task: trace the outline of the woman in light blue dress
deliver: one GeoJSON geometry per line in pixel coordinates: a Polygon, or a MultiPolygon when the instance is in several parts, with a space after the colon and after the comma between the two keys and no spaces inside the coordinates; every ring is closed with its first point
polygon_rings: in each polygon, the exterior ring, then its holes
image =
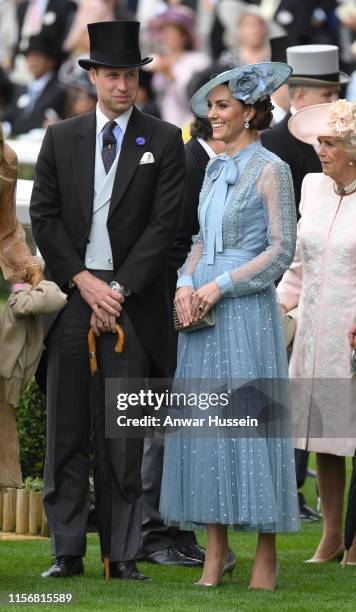
{"type": "Polygon", "coordinates": [[[289,429],[288,402],[286,398],[287,364],[280,314],[275,295],[274,283],[289,266],[293,259],[296,235],[295,203],[289,166],[260,145],[257,130],[267,127],[272,117],[269,95],[289,78],[290,68],[285,63],[263,63],[232,69],[214,78],[192,97],[191,107],[195,115],[208,117],[213,127],[213,137],[225,142],[227,152],[209,161],[200,197],[199,208],[200,233],[193,238],[193,245],[179,276],[175,303],[179,319],[186,327],[203,317],[214,307],[215,325],[179,335],[178,364],[173,388],[182,394],[228,390],[229,402],[194,408],[187,406],[175,410],[174,415],[205,417],[201,428],[183,427],[166,435],[160,510],[167,524],[193,529],[207,526],[208,542],[203,574],[198,584],[206,586],[216,585],[223,574],[234,569],[235,559],[228,546],[227,525],[243,531],[257,531],[259,535],[250,584],[251,588],[274,589],[278,568],[275,546],[276,532],[296,531],[299,527],[293,448],[289,429]],[[260,427],[226,428],[227,420],[212,426],[208,425],[208,416],[235,417],[256,417],[260,427]]]}

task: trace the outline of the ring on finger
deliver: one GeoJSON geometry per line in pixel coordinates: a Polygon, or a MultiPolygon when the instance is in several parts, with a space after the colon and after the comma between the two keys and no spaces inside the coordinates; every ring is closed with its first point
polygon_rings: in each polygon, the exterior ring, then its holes
{"type": "Polygon", "coordinates": [[[200,311],[204,310],[204,307],[201,303],[198,307],[198,308],[200,311]]]}

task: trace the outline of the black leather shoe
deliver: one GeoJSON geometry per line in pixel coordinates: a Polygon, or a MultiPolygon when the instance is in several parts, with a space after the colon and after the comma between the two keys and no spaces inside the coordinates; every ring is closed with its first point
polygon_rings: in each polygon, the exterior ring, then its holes
{"type": "Polygon", "coordinates": [[[84,567],[82,557],[78,556],[60,555],[55,558],[54,563],[51,568],[41,574],[42,578],[64,578],[76,576],[80,576],[84,574],[84,567]]]}
{"type": "Polygon", "coordinates": [[[305,504],[301,505],[300,505],[299,509],[300,515],[300,520],[307,522],[314,522],[318,520],[322,517],[322,515],[305,504]]]}
{"type": "Polygon", "coordinates": [[[152,581],[152,579],[146,576],[139,572],[134,561],[130,560],[128,561],[110,562],[110,577],[115,578],[130,580],[145,581],[152,581]]]}
{"type": "Polygon", "coordinates": [[[205,549],[196,544],[186,546],[178,548],[178,551],[185,556],[198,561],[200,562],[200,565],[204,565],[205,559],[205,549]]]}
{"type": "Polygon", "coordinates": [[[167,566],[174,566],[191,567],[200,566],[201,562],[195,559],[186,556],[175,547],[171,547],[163,549],[148,554],[141,558],[144,561],[167,566]]]}

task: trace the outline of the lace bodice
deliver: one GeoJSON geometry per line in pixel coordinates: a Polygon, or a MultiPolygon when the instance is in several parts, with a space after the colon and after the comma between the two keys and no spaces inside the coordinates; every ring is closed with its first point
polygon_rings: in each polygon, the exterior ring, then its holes
{"type": "Polygon", "coordinates": [[[266,150],[258,141],[250,145],[231,158],[225,154],[218,156],[209,162],[200,195],[198,214],[200,223],[200,233],[194,237],[190,253],[180,271],[177,286],[189,285],[194,287],[194,271],[204,255],[207,265],[213,265],[215,255],[226,249],[235,249],[244,255],[245,262],[235,269],[220,275],[216,279],[223,296],[236,296],[260,291],[267,287],[283,274],[293,260],[296,237],[296,213],[292,179],[288,166],[274,154],[266,150]],[[236,180],[232,183],[233,169],[231,163],[236,165],[236,180]],[[225,171],[225,181],[219,176],[225,171]]]}

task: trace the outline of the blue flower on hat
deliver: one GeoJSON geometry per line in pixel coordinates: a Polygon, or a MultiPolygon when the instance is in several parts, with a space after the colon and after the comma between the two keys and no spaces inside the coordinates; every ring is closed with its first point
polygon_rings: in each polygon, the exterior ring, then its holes
{"type": "Polygon", "coordinates": [[[267,68],[263,71],[260,67],[254,66],[243,68],[241,68],[241,73],[235,78],[231,79],[228,83],[229,89],[234,97],[248,104],[253,104],[259,100],[262,100],[275,90],[274,70],[271,68],[267,68]]]}
{"type": "Polygon", "coordinates": [[[202,86],[193,96],[190,102],[190,106],[194,114],[199,117],[206,117],[209,111],[208,104],[209,93],[217,86],[227,83],[232,95],[237,99],[249,104],[254,104],[258,101],[264,99],[285,83],[292,73],[292,69],[289,65],[279,62],[263,62],[261,63],[237,67],[223,72],[218,75],[202,86]]]}

